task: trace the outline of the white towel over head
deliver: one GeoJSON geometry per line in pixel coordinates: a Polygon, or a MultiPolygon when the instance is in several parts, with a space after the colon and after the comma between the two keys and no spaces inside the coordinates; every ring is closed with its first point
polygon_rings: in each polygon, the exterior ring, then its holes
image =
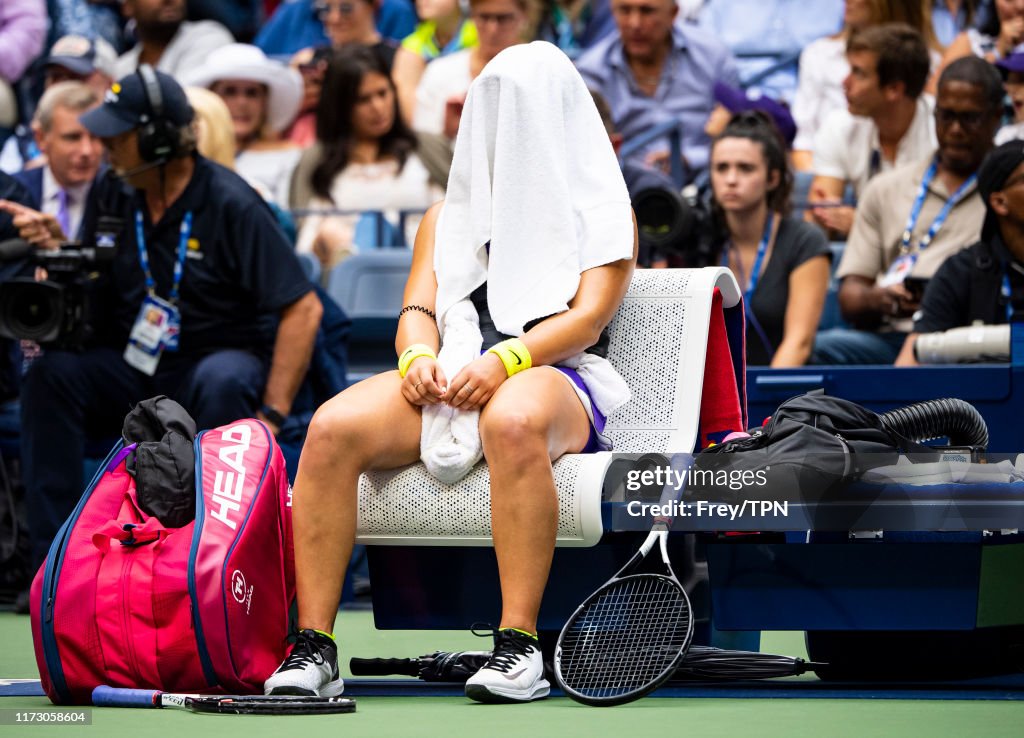
{"type": "Polygon", "coordinates": [[[518,337],[527,322],[564,311],[577,291],[582,271],[633,256],[633,230],[629,197],[607,133],[592,98],[578,72],[563,52],[547,42],[534,42],[505,49],[488,64],[470,87],[461,119],[446,198],[436,229],[434,265],[438,283],[437,306],[439,324],[449,309],[486,281],[488,308],[497,330],[518,337]]]}

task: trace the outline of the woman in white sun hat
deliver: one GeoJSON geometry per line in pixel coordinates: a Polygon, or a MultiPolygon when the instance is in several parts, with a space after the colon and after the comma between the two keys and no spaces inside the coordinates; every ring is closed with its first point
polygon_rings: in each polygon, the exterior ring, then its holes
{"type": "Polygon", "coordinates": [[[291,123],[298,112],[303,97],[303,82],[297,71],[268,58],[258,47],[246,44],[230,44],[210,53],[203,66],[182,80],[184,84],[207,88],[218,94],[226,103],[231,114],[237,150],[235,165],[237,171],[266,196],[282,206],[287,204],[290,179],[301,152],[294,144],[281,138],[281,134],[291,123]]]}

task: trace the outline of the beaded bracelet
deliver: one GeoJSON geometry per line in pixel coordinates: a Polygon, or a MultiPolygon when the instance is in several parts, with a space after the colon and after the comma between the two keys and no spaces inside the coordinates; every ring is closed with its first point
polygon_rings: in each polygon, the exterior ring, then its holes
{"type": "Polygon", "coordinates": [[[427,315],[432,319],[436,321],[436,316],[435,312],[423,306],[417,305],[408,305],[403,307],[398,316],[400,318],[406,313],[410,311],[418,311],[427,315]]]}

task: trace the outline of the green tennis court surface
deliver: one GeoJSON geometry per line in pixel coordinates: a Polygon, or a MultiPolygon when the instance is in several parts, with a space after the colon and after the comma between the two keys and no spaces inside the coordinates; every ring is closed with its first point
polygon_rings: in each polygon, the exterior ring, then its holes
{"type": "MultiPolygon", "coordinates": [[[[355,715],[285,717],[200,715],[168,710],[92,709],[92,726],[0,726],[0,736],[76,736],[105,735],[255,738],[262,736],[314,738],[371,736],[469,738],[557,736],[595,738],[642,735],[708,737],[864,738],[868,736],[944,736],[998,738],[1024,736],[1024,702],[983,700],[649,698],[615,708],[589,708],[560,697],[525,705],[477,705],[461,697],[360,697],[355,715]]],[[[489,648],[489,643],[466,632],[375,631],[369,612],[341,612],[338,625],[345,673],[349,657],[413,657],[433,651],[489,648]]],[[[0,612],[0,678],[37,678],[28,618],[0,612]]],[[[765,633],[762,639],[763,651],[796,656],[804,656],[801,633],[765,633]]],[[[0,709],[33,709],[50,705],[44,697],[0,697],[0,709]]]]}

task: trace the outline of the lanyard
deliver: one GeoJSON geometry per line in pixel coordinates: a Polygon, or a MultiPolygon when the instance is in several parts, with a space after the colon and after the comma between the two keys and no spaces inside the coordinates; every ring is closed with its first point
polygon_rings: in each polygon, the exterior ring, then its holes
{"type": "MultiPolygon", "coordinates": [[[[174,269],[173,284],[167,301],[173,304],[177,302],[181,280],[187,253],[187,246],[191,231],[192,221],[192,211],[187,211],[181,223],[177,257],[174,269]]],[[[151,272],[149,259],[145,241],[142,212],[138,208],[135,212],[136,236],[140,263],[145,275],[147,292],[151,296],[156,296],[155,290],[156,284],[151,272]]]]}
{"type": "MultiPolygon", "coordinates": [[[[937,158],[933,160],[923,179],[912,207],[902,236],[900,253],[904,255],[910,253],[912,233],[917,223],[923,204],[928,192],[928,187],[937,173],[937,158]]],[[[928,247],[948,217],[951,210],[963,197],[966,191],[976,181],[976,174],[972,174],[947,200],[918,245],[918,251],[923,251],[928,247]]]]}
{"type": "MultiPolygon", "coordinates": [[[[761,274],[764,260],[770,240],[775,216],[771,212],[766,221],[765,227],[752,268],[751,276],[744,294],[744,311],[768,352],[769,356],[774,355],[774,348],[752,310],[752,298],[761,274]]],[[[723,255],[723,267],[728,265],[728,250],[723,255]]],[[[736,265],[740,268],[742,280],[742,269],[738,257],[736,265]]]]}

